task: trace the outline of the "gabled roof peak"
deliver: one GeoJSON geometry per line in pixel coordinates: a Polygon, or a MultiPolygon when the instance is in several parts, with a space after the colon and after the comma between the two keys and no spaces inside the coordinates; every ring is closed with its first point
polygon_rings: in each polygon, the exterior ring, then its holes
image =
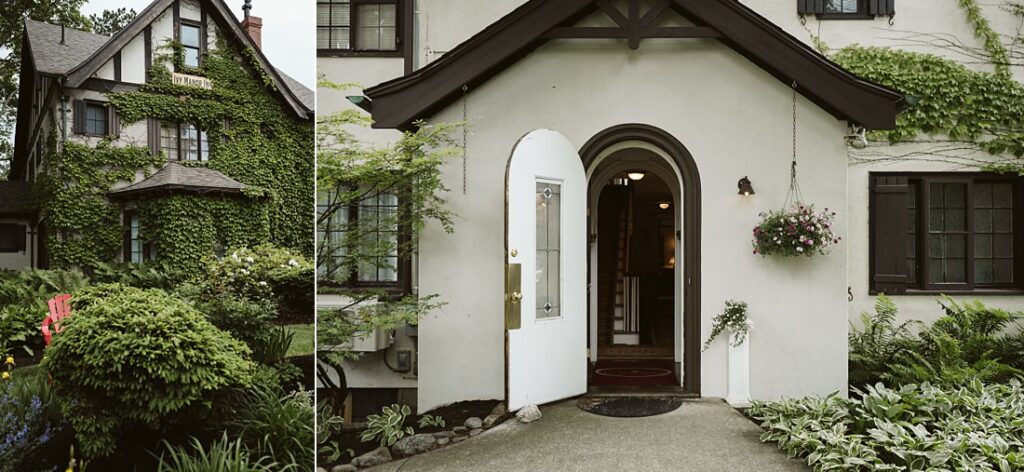
{"type": "Polygon", "coordinates": [[[663,0],[657,3],[691,20],[697,26],[673,28],[656,28],[658,11],[641,14],[638,0],[628,0],[630,11],[626,14],[616,11],[608,0],[529,0],[518,8],[453,49],[438,60],[408,75],[381,84],[366,90],[375,127],[407,129],[418,119],[425,119],[457,100],[464,87],[475,88],[528,54],[550,39],[569,37],[612,37],[590,35],[607,34],[613,30],[633,48],[639,47],[642,37],[715,38],[745,57],[787,85],[798,83],[798,92],[838,119],[844,119],[872,129],[892,129],[904,99],[900,93],[862,79],[840,67],[736,0],[663,0]],[[606,12],[621,28],[568,28],[584,17],[599,10],[606,12]]]}

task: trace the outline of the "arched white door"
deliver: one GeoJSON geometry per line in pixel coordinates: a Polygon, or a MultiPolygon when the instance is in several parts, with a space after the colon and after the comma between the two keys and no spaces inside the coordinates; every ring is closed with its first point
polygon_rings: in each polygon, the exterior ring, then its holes
{"type": "Polygon", "coordinates": [[[587,186],[584,168],[577,152],[567,138],[555,131],[543,129],[530,132],[518,142],[512,154],[507,173],[507,261],[506,306],[508,390],[508,406],[512,412],[526,405],[537,405],[582,394],[587,390],[586,221],[586,202],[587,186]]]}

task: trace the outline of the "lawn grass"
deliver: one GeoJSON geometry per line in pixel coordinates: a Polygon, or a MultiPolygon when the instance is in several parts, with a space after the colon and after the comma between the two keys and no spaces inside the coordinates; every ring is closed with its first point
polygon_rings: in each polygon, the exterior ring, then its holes
{"type": "Polygon", "coordinates": [[[286,356],[291,357],[298,356],[313,355],[314,351],[314,324],[295,324],[286,326],[289,330],[295,333],[292,343],[286,356]]]}

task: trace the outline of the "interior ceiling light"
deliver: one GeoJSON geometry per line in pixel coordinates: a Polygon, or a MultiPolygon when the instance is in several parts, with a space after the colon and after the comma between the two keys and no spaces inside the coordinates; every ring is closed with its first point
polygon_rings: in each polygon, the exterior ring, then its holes
{"type": "Polygon", "coordinates": [[[642,180],[645,176],[645,172],[630,172],[627,174],[628,178],[634,181],[638,181],[642,180]]]}
{"type": "Polygon", "coordinates": [[[663,210],[666,210],[670,208],[671,204],[668,202],[659,202],[658,205],[659,208],[663,210]]]}

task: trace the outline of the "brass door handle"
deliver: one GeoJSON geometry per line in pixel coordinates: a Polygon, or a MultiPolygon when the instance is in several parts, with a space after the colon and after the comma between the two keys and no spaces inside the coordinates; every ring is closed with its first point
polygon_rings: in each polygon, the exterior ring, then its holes
{"type": "Polygon", "coordinates": [[[521,293],[519,292],[513,292],[510,296],[511,301],[516,302],[517,302],[521,301],[523,297],[521,293]]]}

